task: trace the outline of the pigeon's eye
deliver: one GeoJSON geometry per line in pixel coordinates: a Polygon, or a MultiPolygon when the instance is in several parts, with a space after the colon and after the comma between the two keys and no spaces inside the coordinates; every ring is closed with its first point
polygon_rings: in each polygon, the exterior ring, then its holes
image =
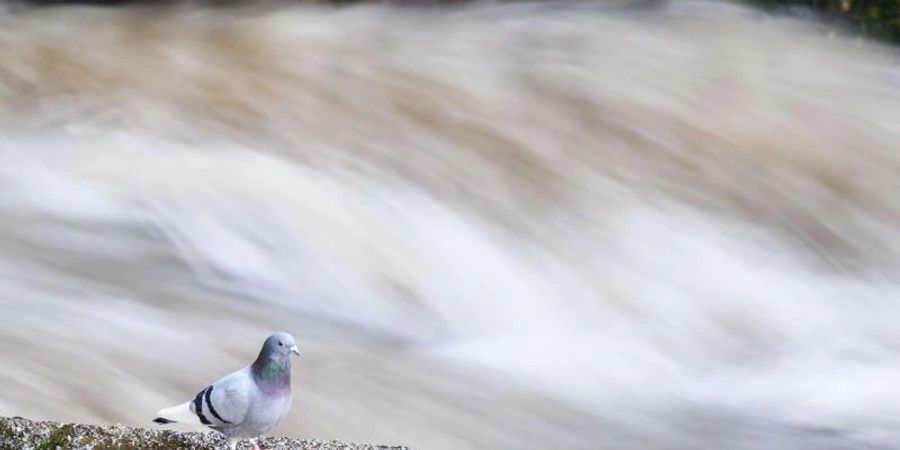
{"type": "Polygon", "coordinates": [[[278,344],[279,346],[283,346],[283,342],[279,341],[278,344]]]}

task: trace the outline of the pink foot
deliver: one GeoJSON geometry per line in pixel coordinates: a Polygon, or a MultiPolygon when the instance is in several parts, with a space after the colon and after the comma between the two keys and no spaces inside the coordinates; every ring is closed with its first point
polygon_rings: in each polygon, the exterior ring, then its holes
{"type": "Polygon", "coordinates": [[[252,450],[262,450],[255,441],[251,441],[252,446],[252,450]]]}

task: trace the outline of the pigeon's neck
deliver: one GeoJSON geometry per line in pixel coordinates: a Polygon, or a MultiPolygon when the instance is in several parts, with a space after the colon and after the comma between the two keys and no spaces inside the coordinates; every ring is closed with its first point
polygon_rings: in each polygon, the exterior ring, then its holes
{"type": "Polygon", "coordinates": [[[290,390],[290,382],[291,366],[289,357],[273,357],[269,355],[260,354],[256,361],[251,366],[253,377],[257,384],[264,392],[272,394],[279,393],[290,390]]]}

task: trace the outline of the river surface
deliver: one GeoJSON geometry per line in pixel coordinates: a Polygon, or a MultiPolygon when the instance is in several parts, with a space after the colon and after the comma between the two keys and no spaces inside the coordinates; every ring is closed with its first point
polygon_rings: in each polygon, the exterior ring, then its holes
{"type": "Polygon", "coordinates": [[[720,2],[638,2],[482,4],[444,8],[376,5],[243,7],[7,8],[0,21],[0,415],[149,427],[156,410],[191,398],[205,384],[250,362],[270,331],[294,333],[304,354],[294,362],[294,410],[276,434],[415,446],[422,449],[900,449],[900,56],[895,49],[836,34],[823,26],[720,2]]]}

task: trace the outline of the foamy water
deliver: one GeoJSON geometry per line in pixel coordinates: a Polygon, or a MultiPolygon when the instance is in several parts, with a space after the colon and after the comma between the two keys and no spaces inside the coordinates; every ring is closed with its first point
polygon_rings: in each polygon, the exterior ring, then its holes
{"type": "Polygon", "coordinates": [[[342,8],[304,6],[238,10],[62,7],[0,14],[0,407],[0,415],[147,426],[158,408],[187,398],[204,384],[251,361],[268,332],[282,328],[296,336],[305,356],[295,362],[295,408],[278,434],[409,445],[420,448],[785,449],[900,448],[900,200],[900,62],[896,50],[832,34],[822,27],[719,3],[675,2],[644,6],[614,2],[467,6],[423,9],[365,5],[342,8]]]}

